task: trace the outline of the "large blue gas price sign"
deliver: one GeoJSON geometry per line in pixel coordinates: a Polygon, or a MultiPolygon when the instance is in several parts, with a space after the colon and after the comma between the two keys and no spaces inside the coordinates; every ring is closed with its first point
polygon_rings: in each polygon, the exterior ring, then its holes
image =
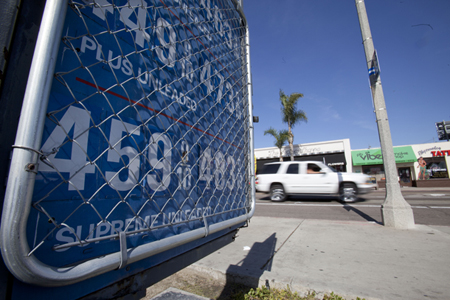
{"type": "Polygon", "coordinates": [[[248,191],[248,118],[246,98],[243,31],[240,17],[230,0],[183,1],[173,0],[148,0],[110,1],[72,3],[68,10],[61,41],[42,140],[41,156],[33,194],[33,207],[27,225],[29,248],[43,263],[54,266],[64,266],[119,251],[118,233],[126,231],[128,249],[168,237],[245,214],[248,191]]]}

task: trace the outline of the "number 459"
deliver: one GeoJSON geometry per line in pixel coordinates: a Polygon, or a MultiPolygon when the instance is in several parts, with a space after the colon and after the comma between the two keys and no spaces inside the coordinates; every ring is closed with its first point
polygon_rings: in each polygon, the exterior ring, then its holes
{"type": "MultiPolygon", "coordinates": [[[[90,123],[90,116],[86,110],[71,106],[63,116],[43,145],[41,151],[45,153],[51,153],[47,158],[53,168],[45,164],[41,164],[39,171],[44,172],[50,172],[69,173],[69,190],[84,190],[86,174],[94,174],[97,168],[87,160],[87,154],[90,123]],[[70,153],[66,153],[68,158],[56,158],[58,152],[67,142],[71,143],[70,153]],[[73,130],[73,138],[69,138],[69,133],[73,130]]],[[[119,191],[127,191],[134,187],[139,180],[140,158],[137,148],[129,146],[122,147],[123,135],[131,136],[140,136],[140,131],[137,126],[117,119],[112,119],[109,137],[109,147],[106,158],[108,162],[118,164],[119,170],[103,172],[111,187],[119,191]],[[127,170],[126,179],[122,180],[119,176],[120,171],[127,170]],[[123,156],[128,157],[128,164],[124,161],[123,156]]],[[[147,181],[150,188],[156,191],[163,191],[169,186],[171,178],[171,152],[172,144],[168,136],[162,133],[155,133],[151,136],[148,151],[148,161],[153,168],[163,172],[159,177],[155,172],[147,175],[147,181]],[[157,152],[163,152],[162,158],[157,160],[157,152]]]]}

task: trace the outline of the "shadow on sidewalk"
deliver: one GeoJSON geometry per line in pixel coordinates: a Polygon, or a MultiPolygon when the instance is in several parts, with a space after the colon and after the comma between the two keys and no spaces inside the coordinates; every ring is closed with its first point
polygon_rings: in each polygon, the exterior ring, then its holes
{"type": "Polygon", "coordinates": [[[230,265],[226,272],[226,283],[221,295],[216,299],[223,300],[233,298],[234,295],[245,294],[252,288],[256,289],[259,284],[259,280],[264,271],[271,271],[273,258],[276,252],[275,248],[277,239],[276,237],[276,233],[274,233],[262,243],[255,242],[244,259],[235,265],[230,265]]]}
{"type": "Polygon", "coordinates": [[[373,218],[367,214],[356,208],[348,204],[344,203],[343,204],[344,209],[350,212],[351,211],[355,212],[357,214],[366,220],[370,222],[374,222],[378,224],[383,225],[381,219],[381,214],[380,217],[380,221],[377,220],[373,218]]]}

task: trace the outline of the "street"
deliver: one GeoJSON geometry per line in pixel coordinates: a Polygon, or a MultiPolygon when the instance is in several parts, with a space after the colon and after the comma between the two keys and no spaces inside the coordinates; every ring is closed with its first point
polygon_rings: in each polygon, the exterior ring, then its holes
{"type": "MultiPolygon", "coordinates": [[[[290,196],[286,202],[271,202],[267,194],[261,193],[256,193],[256,209],[255,216],[278,217],[288,218],[311,219],[339,220],[344,221],[364,221],[382,223],[381,206],[385,198],[385,190],[381,189],[365,195],[361,195],[360,199],[356,202],[350,203],[345,203],[341,202],[335,197],[320,197],[290,196]]],[[[410,188],[402,188],[402,193],[405,199],[412,207],[416,224],[444,226],[450,226],[450,189],[443,189],[429,190],[410,188]]]]}

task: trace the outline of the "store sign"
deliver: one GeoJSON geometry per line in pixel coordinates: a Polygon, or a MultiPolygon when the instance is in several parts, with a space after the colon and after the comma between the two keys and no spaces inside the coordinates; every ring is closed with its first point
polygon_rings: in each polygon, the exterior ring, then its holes
{"type": "MultiPolygon", "coordinates": [[[[301,146],[301,147],[297,145],[295,146],[294,147],[294,156],[308,155],[319,154],[317,153],[322,153],[324,151],[319,147],[309,147],[301,146]]],[[[267,151],[267,155],[262,157],[276,158],[280,156],[280,150],[277,148],[275,148],[272,150],[267,151]]],[[[281,150],[283,155],[281,156],[286,157],[291,155],[291,152],[289,148],[285,147],[281,150]]],[[[261,153],[259,156],[261,157],[261,153]]]]}
{"type": "Polygon", "coordinates": [[[345,163],[343,162],[336,162],[334,163],[328,163],[328,166],[338,166],[345,165],[345,163]]]}
{"type": "Polygon", "coordinates": [[[431,153],[433,157],[446,156],[450,156],[450,150],[443,150],[441,151],[431,151],[431,153]]]}
{"type": "Polygon", "coordinates": [[[427,148],[426,148],[425,149],[419,148],[421,149],[416,149],[418,158],[419,157],[421,156],[428,157],[430,155],[433,150],[434,152],[439,151],[440,153],[441,147],[435,146],[427,148]]]}
{"type": "MultiPolygon", "coordinates": [[[[383,159],[381,149],[368,149],[366,150],[362,150],[352,151],[352,157],[353,165],[370,165],[383,164],[383,159]]],[[[405,146],[403,147],[395,147],[394,150],[395,159],[396,163],[401,163],[414,162],[418,161],[413,151],[411,146],[405,146]]]]}

